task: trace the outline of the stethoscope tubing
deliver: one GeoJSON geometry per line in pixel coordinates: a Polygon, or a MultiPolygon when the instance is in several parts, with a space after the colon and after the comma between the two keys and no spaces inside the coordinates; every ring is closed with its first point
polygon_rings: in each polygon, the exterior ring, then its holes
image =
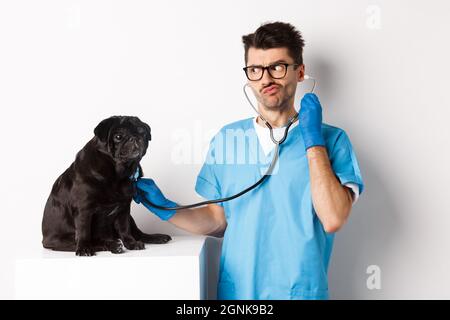
{"type": "MultiPolygon", "coordinates": [[[[205,205],[219,203],[229,201],[241,196],[260,185],[267,177],[271,175],[279,156],[279,149],[281,144],[286,140],[287,136],[290,126],[298,120],[298,113],[289,119],[285,129],[283,137],[279,141],[274,138],[273,133],[273,129],[269,122],[266,120],[254,106],[247,94],[246,90],[248,83],[243,86],[244,93],[246,98],[251,106],[263,121],[269,129],[271,138],[275,145],[274,154],[271,163],[269,167],[263,176],[256,182],[252,185],[248,187],[240,192],[228,197],[212,200],[208,200],[192,204],[186,205],[180,205],[172,207],[166,207],[154,204],[146,198],[145,192],[137,188],[137,191],[141,198],[141,201],[151,206],[161,210],[177,210],[188,209],[205,205]]],[[[313,81],[313,86],[310,92],[313,93],[316,85],[316,80],[308,76],[305,76],[305,79],[309,79],[313,81]]]]}

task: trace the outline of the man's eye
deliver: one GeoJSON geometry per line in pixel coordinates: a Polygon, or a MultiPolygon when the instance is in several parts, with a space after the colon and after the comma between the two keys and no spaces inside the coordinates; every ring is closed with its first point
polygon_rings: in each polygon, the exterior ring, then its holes
{"type": "Polygon", "coordinates": [[[270,68],[275,71],[282,71],[284,67],[283,65],[277,64],[273,64],[275,65],[271,65],[270,68]]]}
{"type": "Polygon", "coordinates": [[[259,73],[261,69],[257,67],[252,67],[251,69],[250,67],[250,72],[253,73],[259,73]]]}

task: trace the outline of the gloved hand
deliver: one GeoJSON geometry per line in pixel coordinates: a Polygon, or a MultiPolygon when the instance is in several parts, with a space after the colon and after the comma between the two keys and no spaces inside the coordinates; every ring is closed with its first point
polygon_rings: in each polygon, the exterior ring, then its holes
{"type": "Polygon", "coordinates": [[[176,210],[164,210],[156,208],[150,205],[143,201],[140,191],[144,194],[146,199],[157,205],[165,207],[173,207],[178,205],[176,203],[165,198],[165,197],[154,181],[154,180],[146,178],[140,178],[135,183],[137,191],[133,198],[136,203],[142,203],[149,210],[158,216],[161,220],[167,220],[171,218],[176,212],[176,210]]]}
{"type": "Polygon", "coordinates": [[[317,96],[313,93],[308,93],[304,95],[301,101],[301,107],[299,113],[299,124],[304,141],[305,145],[305,150],[313,146],[325,146],[325,142],[323,137],[321,128],[322,122],[322,108],[317,96]]]}

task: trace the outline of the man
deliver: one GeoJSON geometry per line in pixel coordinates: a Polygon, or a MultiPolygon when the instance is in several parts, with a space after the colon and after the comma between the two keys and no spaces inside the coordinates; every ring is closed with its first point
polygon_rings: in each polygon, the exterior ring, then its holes
{"type": "MultiPolygon", "coordinates": [[[[364,187],[356,157],[346,133],[341,129],[322,123],[322,108],[316,95],[309,93],[302,98],[298,121],[291,126],[286,140],[281,146],[276,170],[261,185],[240,197],[227,202],[190,209],[166,211],[147,206],[153,212],[176,226],[194,233],[224,237],[221,257],[218,295],[218,299],[328,299],[327,271],[335,232],[341,228],[347,220],[353,203],[364,187]]],[[[283,126],[295,114],[294,101],[297,84],[304,80],[305,68],[302,58],[304,42],[300,33],[291,24],[277,22],[261,25],[255,33],[243,36],[245,51],[246,74],[249,84],[257,98],[259,111],[274,128],[274,135],[279,138],[285,132],[283,126]]],[[[260,117],[241,120],[227,125],[212,139],[207,159],[198,176],[195,189],[200,195],[209,200],[234,195],[256,182],[261,176],[273,156],[274,145],[271,141],[268,129],[260,117]],[[246,143],[230,144],[239,133],[243,131],[246,143]],[[252,151],[252,131],[257,145],[252,151]],[[246,156],[244,161],[234,160],[246,156]]],[[[137,187],[145,192],[147,198],[155,204],[170,207],[177,206],[174,202],[166,199],[152,179],[142,179],[137,182],[137,187]]]]}

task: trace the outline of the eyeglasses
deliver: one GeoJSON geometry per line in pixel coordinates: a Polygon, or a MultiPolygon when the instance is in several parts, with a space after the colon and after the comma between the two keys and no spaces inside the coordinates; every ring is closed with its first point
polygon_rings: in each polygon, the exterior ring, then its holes
{"type": "Polygon", "coordinates": [[[252,66],[244,67],[243,69],[247,77],[251,81],[256,81],[261,80],[266,69],[271,77],[275,79],[283,79],[286,75],[288,66],[297,66],[300,64],[277,63],[265,67],[261,66],[252,66]]]}

